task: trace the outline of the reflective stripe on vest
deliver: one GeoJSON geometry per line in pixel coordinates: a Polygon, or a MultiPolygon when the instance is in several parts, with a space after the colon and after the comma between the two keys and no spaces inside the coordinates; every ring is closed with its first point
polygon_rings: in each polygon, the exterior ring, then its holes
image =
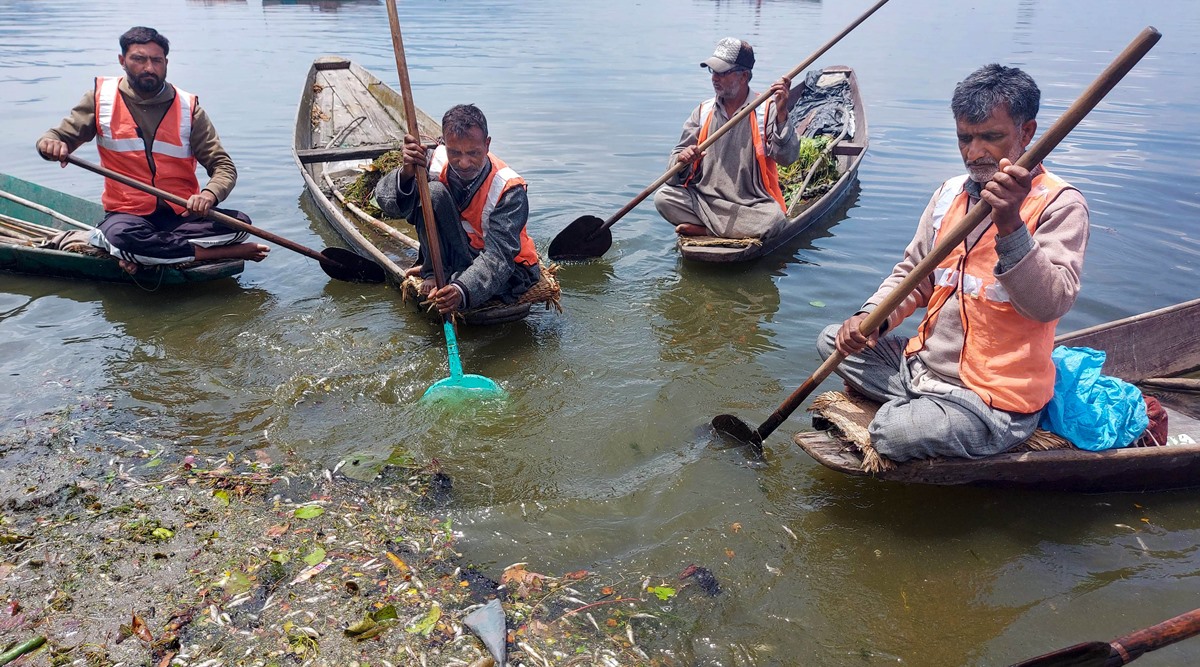
{"type": "MultiPolygon", "coordinates": [[[[759,181],[763,188],[778,204],[782,210],[786,213],[786,203],[779,183],[777,163],[767,155],[764,137],[767,133],[767,121],[770,117],[769,112],[765,112],[763,124],[760,129],[756,111],[751,111],[748,117],[751,129],[752,141],[758,166],[759,181]]],[[[704,120],[697,141],[697,145],[702,144],[708,139],[711,122],[715,113],[716,97],[702,102],[700,114],[704,120]]],[[[698,169],[698,164],[693,164],[692,172],[685,180],[685,185],[691,182],[698,169]]]]}
{"type": "MultiPolygon", "coordinates": [[[[97,77],[95,91],[97,146],[103,166],[184,198],[199,192],[199,184],[195,174],[196,163],[190,147],[192,125],[196,104],[195,95],[175,87],[175,97],[157,128],[152,147],[155,169],[151,170],[143,139],[138,134],[138,128],[119,90],[119,84],[123,77],[97,77]]],[[[146,215],[153,212],[157,206],[157,197],[106,178],[102,200],[104,210],[146,215]]],[[[176,212],[182,214],[185,208],[170,204],[176,212]]]]}
{"type": "MultiPolygon", "coordinates": [[[[516,172],[495,156],[489,152],[490,170],[488,175],[464,210],[460,212],[460,223],[467,234],[471,247],[478,251],[484,248],[485,225],[503,194],[513,188],[526,185],[525,180],[516,172]]],[[[537,265],[539,260],[535,245],[524,227],[520,231],[520,249],[513,259],[516,263],[529,267],[537,265]]],[[[430,173],[435,174],[443,184],[447,184],[449,167],[447,151],[444,145],[438,145],[430,164],[430,173]]]]}
{"type": "MultiPolygon", "coordinates": [[[[957,292],[964,339],[959,366],[960,380],[993,408],[1022,413],[1039,411],[1053,396],[1055,372],[1051,358],[1057,321],[1041,322],[1030,320],[1017,313],[1006,290],[994,276],[997,261],[995,225],[991,225],[967,253],[960,243],[939,265],[932,275],[934,289],[916,335],[909,340],[905,352],[908,357],[921,351],[943,305],[957,292]]],[[[932,211],[935,240],[939,241],[966,216],[969,196],[964,189],[966,180],[965,176],[946,181],[932,211]]],[[[1030,192],[1020,207],[1020,215],[1032,236],[1045,209],[1068,184],[1044,170],[1033,179],[1030,192]]]]}

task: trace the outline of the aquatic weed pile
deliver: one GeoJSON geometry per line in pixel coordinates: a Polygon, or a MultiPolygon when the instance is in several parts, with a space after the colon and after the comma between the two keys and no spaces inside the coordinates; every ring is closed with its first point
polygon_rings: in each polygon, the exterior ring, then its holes
{"type": "Polygon", "coordinates": [[[0,649],[44,637],[46,644],[27,655],[24,665],[231,667],[444,665],[486,667],[494,662],[483,642],[464,626],[464,617],[491,599],[501,599],[508,629],[499,636],[511,666],[672,666],[686,664],[669,651],[676,618],[670,610],[686,588],[693,602],[720,592],[707,569],[664,578],[624,573],[617,582],[583,570],[556,577],[539,574],[522,562],[505,568],[498,583],[463,563],[454,546],[459,535],[450,521],[432,516],[427,492],[451,485],[435,467],[420,468],[398,458],[373,483],[358,483],[330,470],[314,470],[293,453],[272,457],[259,449],[248,459],[176,453],[181,447],[156,430],[87,432],[63,413],[42,427],[0,437],[0,577],[5,597],[0,616],[0,649]]]}
{"type": "Polygon", "coordinates": [[[827,134],[814,137],[801,137],[800,142],[799,158],[790,165],[778,167],[779,182],[786,202],[791,206],[794,202],[806,200],[826,192],[838,178],[837,162],[835,157],[826,150],[832,140],[827,134]],[[799,191],[810,171],[814,171],[802,195],[799,191]]]}
{"type": "Polygon", "coordinates": [[[374,216],[379,217],[381,212],[371,201],[376,186],[381,178],[386,174],[403,165],[403,155],[402,151],[397,150],[388,152],[377,158],[351,183],[343,189],[343,194],[348,200],[374,216]]]}

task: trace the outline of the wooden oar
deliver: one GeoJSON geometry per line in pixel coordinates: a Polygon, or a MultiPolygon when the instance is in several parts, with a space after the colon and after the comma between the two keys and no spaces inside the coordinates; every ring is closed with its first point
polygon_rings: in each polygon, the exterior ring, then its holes
{"type": "MultiPolygon", "coordinates": [[[[581,216],[564,228],[553,240],[548,249],[548,256],[554,260],[583,260],[602,256],[612,245],[612,236],[609,228],[689,164],[677,163],[617,212],[606,220],[590,215],[581,216]]],[[[793,79],[889,0],[879,0],[875,4],[788,73],[785,77],[793,79]]],[[[769,89],[739,111],[697,147],[699,151],[704,151],[771,97],[769,89]]]]}
{"type": "MultiPolygon", "coordinates": [[[[249,224],[214,209],[208,212],[205,216],[222,224],[272,242],[318,261],[327,275],[336,279],[350,282],[381,283],[386,279],[383,269],[373,262],[351,251],[339,248],[327,248],[319,253],[305,246],[249,224]]],[[[186,199],[98,165],[83,160],[69,154],[66,159],[70,163],[180,206],[186,206],[186,199]]]]}
{"type": "MultiPolygon", "coordinates": [[[[491,379],[478,375],[463,375],[453,323],[450,318],[442,318],[451,375],[437,382],[427,389],[422,399],[486,398],[504,396],[504,390],[491,379]]],[[[429,187],[427,170],[418,169],[415,179],[421,204],[426,246],[423,250],[426,260],[432,263],[436,287],[440,289],[446,285],[439,240],[429,187]]],[[[402,37],[395,0],[387,0],[386,3],[397,69],[400,80],[404,109],[410,135],[420,137],[416,108],[412,96],[402,37]]]]}
{"type": "Polygon", "coordinates": [[[1011,667],[1115,667],[1127,664],[1145,653],[1182,640],[1200,634],[1200,608],[1106,643],[1097,641],[1079,644],[1012,665],[1011,667]]]}
{"type": "MultiPolygon", "coordinates": [[[[1016,165],[1030,170],[1034,169],[1162,37],[1154,27],[1146,27],[1033,146],[1022,155],[1016,165]]],[[[876,331],[912,291],[928,277],[947,255],[971,233],[991,213],[991,205],[981,200],[966,215],[869,315],[861,321],[859,329],[864,336],[876,331]]],[[[776,429],[847,356],[837,350],[755,430],[733,415],[719,415],[711,421],[716,430],[761,450],[764,439],[776,429]]]]}

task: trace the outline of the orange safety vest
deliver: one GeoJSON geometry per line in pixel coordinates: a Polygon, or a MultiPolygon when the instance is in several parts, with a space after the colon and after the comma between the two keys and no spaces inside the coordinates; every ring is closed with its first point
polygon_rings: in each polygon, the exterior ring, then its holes
{"type": "MultiPolygon", "coordinates": [[[[1041,410],[1054,394],[1055,370],[1051,355],[1057,321],[1040,322],[1027,319],[1016,312],[1004,287],[995,277],[994,270],[998,261],[995,226],[991,224],[968,253],[960,243],[936,268],[933,275],[934,289],[916,336],[909,340],[905,352],[908,357],[922,350],[939,312],[951,295],[958,293],[960,315],[965,336],[959,367],[961,381],[992,407],[1012,412],[1031,413],[1041,410]]],[[[963,188],[967,179],[965,175],[946,182],[934,207],[932,219],[938,241],[966,215],[969,196],[963,188]]],[[[1031,235],[1035,232],[1043,211],[1069,184],[1044,170],[1033,178],[1030,193],[1020,207],[1020,215],[1031,235]]]]}
{"type": "MultiPolygon", "coordinates": [[[[761,183],[766,192],[778,203],[782,211],[786,212],[786,203],[779,183],[777,163],[767,155],[766,148],[763,138],[767,133],[767,121],[770,117],[770,113],[764,113],[764,119],[761,129],[757,120],[757,112],[752,110],[748,117],[751,128],[752,138],[761,183]]],[[[697,145],[702,144],[706,141],[709,135],[709,127],[714,116],[716,99],[712,98],[701,104],[701,115],[704,119],[697,141],[697,145]]],[[[691,182],[698,169],[698,163],[693,165],[692,172],[685,181],[685,185],[691,182]]]]}
{"type": "MultiPolygon", "coordinates": [[[[95,111],[98,153],[103,166],[186,199],[200,190],[195,173],[197,163],[190,148],[191,129],[197,102],[196,96],[176,87],[174,100],[157,128],[153,143],[154,171],[150,166],[143,139],[118,87],[123,77],[97,77],[95,83],[95,111]]],[[[152,213],[157,207],[157,197],[106,178],[101,203],[106,211],[145,215],[152,213]]],[[[177,213],[184,214],[185,208],[170,204],[177,213]]]]}
{"type": "MultiPolygon", "coordinates": [[[[489,175],[472,198],[465,210],[460,213],[461,223],[468,236],[471,247],[477,250],[483,250],[485,224],[503,194],[513,188],[526,185],[526,181],[517,173],[497,157],[489,152],[487,156],[491,164],[489,175]]],[[[515,263],[530,267],[537,265],[539,260],[535,245],[523,226],[520,233],[520,249],[514,259],[515,263]]],[[[435,174],[443,184],[448,183],[448,173],[449,165],[445,146],[437,146],[430,167],[430,173],[435,174]]]]}

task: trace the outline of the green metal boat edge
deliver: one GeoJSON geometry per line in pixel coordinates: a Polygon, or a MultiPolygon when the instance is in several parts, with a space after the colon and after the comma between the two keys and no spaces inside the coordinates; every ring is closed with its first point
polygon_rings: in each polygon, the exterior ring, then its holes
{"type": "MultiPolygon", "coordinates": [[[[240,260],[224,260],[199,264],[184,268],[143,268],[136,276],[125,273],[114,259],[0,242],[0,271],[38,276],[145,285],[172,285],[209,281],[233,277],[244,271],[244,262],[240,260]]],[[[33,202],[87,224],[94,224],[103,219],[104,211],[99,204],[0,172],[0,190],[33,202]]],[[[0,213],[59,231],[73,229],[52,216],[0,197],[0,213]]]]}

